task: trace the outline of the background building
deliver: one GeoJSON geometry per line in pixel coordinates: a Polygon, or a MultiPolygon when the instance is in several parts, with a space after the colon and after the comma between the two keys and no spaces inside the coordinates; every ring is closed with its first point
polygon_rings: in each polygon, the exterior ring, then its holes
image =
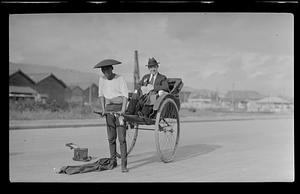
{"type": "Polygon", "coordinates": [[[57,78],[56,76],[51,73],[39,73],[35,74],[29,74],[29,77],[36,82],[35,88],[37,92],[43,95],[48,95],[47,102],[52,103],[56,103],[61,105],[65,103],[66,101],[65,97],[66,91],[67,86],[66,85],[63,81],[57,78]]]}
{"type": "Polygon", "coordinates": [[[91,85],[86,88],[83,92],[83,100],[85,104],[94,104],[98,102],[98,86],[94,83],[91,84],[91,85]]]}
{"type": "Polygon", "coordinates": [[[234,90],[232,91],[228,91],[225,96],[225,97],[221,99],[223,104],[226,104],[226,106],[230,105],[233,110],[236,110],[247,111],[247,104],[248,102],[258,100],[264,97],[264,95],[262,95],[259,93],[255,91],[245,90],[234,90]]]}
{"type": "Polygon", "coordinates": [[[9,76],[9,86],[20,86],[29,87],[33,89],[35,89],[35,82],[27,75],[22,71],[20,70],[15,71],[11,70],[9,76]]]}
{"type": "Polygon", "coordinates": [[[294,111],[294,107],[293,102],[285,100],[279,97],[271,96],[270,97],[266,97],[259,100],[255,101],[248,105],[249,106],[251,106],[252,104],[251,110],[254,111],[255,111],[255,109],[252,107],[254,106],[256,108],[256,111],[263,112],[290,112],[294,111]]]}
{"type": "Polygon", "coordinates": [[[84,99],[83,92],[84,92],[82,88],[78,86],[74,86],[75,85],[71,86],[68,86],[66,90],[65,97],[67,102],[70,103],[83,104],[83,97],[84,99]]]}
{"type": "Polygon", "coordinates": [[[19,86],[9,86],[9,99],[15,101],[24,100],[29,101],[27,100],[33,101],[37,101],[38,96],[38,92],[33,89],[29,87],[19,86]]]}

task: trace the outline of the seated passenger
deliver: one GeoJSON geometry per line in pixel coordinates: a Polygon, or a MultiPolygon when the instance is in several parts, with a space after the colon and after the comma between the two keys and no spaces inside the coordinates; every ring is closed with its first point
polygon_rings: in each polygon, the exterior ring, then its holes
{"type": "Polygon", "coordinates": [[[131,114],[129,115],[137,114],[140,116],[149,117],[153,110],[153,106],[157,97],[162,94],[166,92],[169,92],[169,88],[166,76],[159,73],[158,70],[158,64],[159,64],[153,57],[149,59],[148,64],[147,66],[150,72],[149,74],[144,75],[140,82],[138,83],[138,87],[137,89],[133,94],[131,99],[130,100],[126,114],[131,114]]]}

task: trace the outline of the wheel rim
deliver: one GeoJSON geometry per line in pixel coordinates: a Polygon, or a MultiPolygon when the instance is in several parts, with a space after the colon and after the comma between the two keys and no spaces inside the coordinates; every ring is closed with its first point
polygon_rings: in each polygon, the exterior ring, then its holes
{"type": "Polygon", "coordinates": [[[129,124],[127,131],[126,129],[126,139],[127,145],[130,145],[127,148],[127,155],[129,155],[129,154],[132,150],[135,145],[138,133],[138,125],[134,125],[134,126],[132,129],[129,124]]]}
{"type": "Polygon", "coordinates": [[[155,133],[155,138],[157,150],[157,152],[160,158],[163,162],[169,162],[173,160],[179,140],[180,124],[178,114],[178,109],[176,103],[171,99],[166,99],[163,103],[160,109],[157,114],[155,128],[156,126],[155,133]]]}

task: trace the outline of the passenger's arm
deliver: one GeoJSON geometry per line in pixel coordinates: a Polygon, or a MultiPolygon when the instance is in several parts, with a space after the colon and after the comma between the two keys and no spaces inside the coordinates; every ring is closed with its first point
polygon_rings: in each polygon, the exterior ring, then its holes
{"type": "Polygon", "coordinates": [[[141,88],[141,86],[145,86],[147,84],[144,84],[145,79],[146,81],[146,75],[148,74],[144,75],[140,81],[138,83],[138,88],[141,88]]]}
{"type": "Polygon", "coordinates": [[[169,92],[169,86],[167,80],[168,79],[164,76],[165,77],[161,80],[159,85],[154,87],[154,91],[157,92],[160,90],[165,90],[163,91],[169,92]]]}

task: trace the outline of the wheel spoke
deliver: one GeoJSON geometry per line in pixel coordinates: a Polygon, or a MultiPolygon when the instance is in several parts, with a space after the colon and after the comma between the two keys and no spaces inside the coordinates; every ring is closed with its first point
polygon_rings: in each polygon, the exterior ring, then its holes
{"type": "Polygon", "coordinates": [[[157,151],[162,161],[167,162],[171,161],[173,159],[178,142],[179,138],[179,127],[178,122],[179,120],[178,115],[178,111],[177,106],[174,100],[170,98],[166,98],[168,99],[165,99],[161,106],[160,110],[158,112],[156,122],[156,132],[155,130],[156,143],[157,151]]]}
{"type": "Polygon", "coordinates": [[[170,126],[168,122],[163,118],[162,120],[166,123],[167,126],[170,126]]]}
{"type": "Polygon", "coordinates": [[[175,146],[173,132],[174,134],[174,123],[172,119],[168,118],[164,119],[162,119],[166,125],[163,128],[163,132],[161,132],[161,136],[163,136],[159,139],[163,141],[161,144],[162,151],[165,156],[167,159],[171,157],[173,153],[172,148],[175,146]]]}

